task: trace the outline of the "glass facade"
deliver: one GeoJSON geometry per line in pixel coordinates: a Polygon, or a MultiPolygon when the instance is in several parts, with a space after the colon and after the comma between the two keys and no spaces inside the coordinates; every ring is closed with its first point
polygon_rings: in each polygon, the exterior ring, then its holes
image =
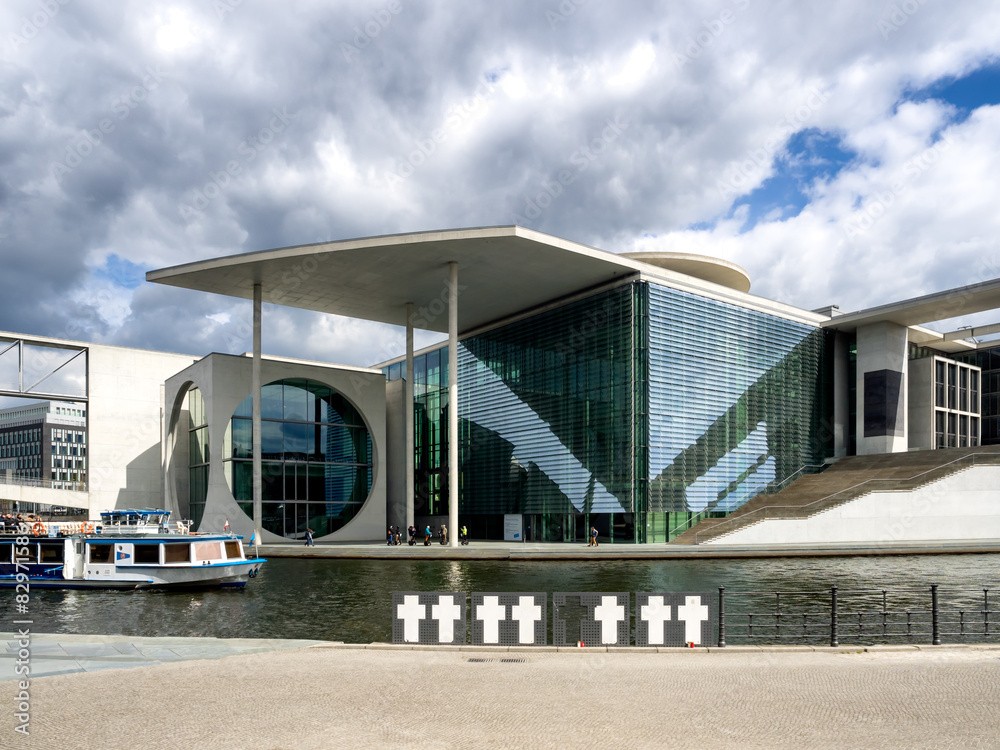
{"type": "Polygon", "coordinates": [[[973,390],[972,403],[976,402],[976,394],[981,394],[981,444],[992,445],[1000,444],[1000,345],[978,350],[974,355],[968,358],[971,364],[978,365],[981,369],[981,382],[978,378],[970,384],[973,390]]]}
{"type": "MultiPolygon", "coordinates": [[[[262,524],[265,529],[287,538],[303,538],[308,527],[319,537],[334,532],[353,518],[367,500],[373,481],[372,438],[360,414],[345,398],[322,383],[303,379],[288,379],[267,384],[261,389],[262,487],[262,524]]],[[[252,397],[248,396],[236,410],[225,436],[223,463],[226,478],[234,497],[248,516],[253,517],[252,460],[252,397]]]]}
{"type": "Polygon", "coordinates": [[[527,514],[527,538],[547,541],[584,540],[589,523],[597,524],[602,535],[634,539],[635,453],[633,449],[634,381],[633,285],[626,285],[523,319],[460,342],[458,361],[461,494],[460,513],[501,519],[504,513],[527,514]]]}
{"type": "Polygon", "coordinates": [[[827,451],[828,431],[821,430],[829,404],[822,376],[827,349],[824,332],[813,327],[670,288],[649,284],[648,390],[649,396],[648,502],[650,541],[658,541],[685,529],[689,514],[725,514],[739,507],[773,482],[786,479],[805,465],[820,463],[827,451]],[[654,518],[659,512],[668,514],[666,519],[654,518]]]}
{"type": "MultiPolygon", "coordinates": [[[[458,351],[460,488],[459,519],[478,538],[501,538],[503,514],[523,514],[527,539],[551,541],[583,540],[593,524],[605,541],[664,541],[683,531],[696,513],[729,513],[768,485],[822,459],[828,448],[820,426],[829,408],[822,366],[829,349],[825,334],[816,328],[637,280],[459,341],[458,351]]],[[[416,516],[447,515],[447,348],[442,348],[414,358],[416,496],[414,502],[416,516]]],[[[395,364],[384,368],[390,380],[403,376],[395,364]]]]}
{"type": "Polygon", "coordinates": [[[199,527],[203,516],[207,496],[209,469],[209,448],[207,418],[204,399],[199,389],[193,388],[188,391],[189,437],[189,492],[191,520],[195,529],[199,527]]]}

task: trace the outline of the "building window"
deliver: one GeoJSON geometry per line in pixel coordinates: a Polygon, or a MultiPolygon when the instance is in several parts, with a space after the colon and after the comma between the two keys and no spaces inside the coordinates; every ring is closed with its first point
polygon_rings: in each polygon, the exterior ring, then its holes
{"type": "MultiPolygon", "coordinates": [[[[360,414],[343,396],[324,384],[307,379],[285,379],[262,387],[262,526],[273,533],[290,538],[303,538],[308,527],[318,536],[333,533],[351,520],[365,503],[372,488],[374,466],[371,435],[360,414]]],[[[239,405],[230,423],[224,442],[223,464],[226,478],[234,497],[248,516],[253,516],[252,465],[252,395],[239,405]]]]}
{"type": "Polygon", "coordinates": [[[191,388],[188,393],[189,429],[188,433],[189,451],[189,493],[191,519],[196,529],[200,525],[204,510],[207,494],[210,458],[207,419],[204,400],[198,388],[191,388]]]}
{"type": "Polygon", "coordinates": [[[957,367],[955,364],[947,364],[948,378],[947,384],[948,390],[948,402],[947,407],[950,409],[957,409],[957,377],[956,373],[957,367]]]}

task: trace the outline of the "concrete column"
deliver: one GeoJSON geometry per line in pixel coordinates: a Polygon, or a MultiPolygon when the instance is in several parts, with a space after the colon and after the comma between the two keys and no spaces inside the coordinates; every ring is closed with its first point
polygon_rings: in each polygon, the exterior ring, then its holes
{"type": "Polygon", "coordinates": [[[253,456],[252,469],[253,499],[253,519],[257,542],[261,543],[262,495],[262,446],[261,423],[261,330],[262,286],[258,283],[254,285],[253,310],[253,348],[252,371],[252,396],[253,402],[252,433],[253,456]]]}
{"type": "Polygon", "coordinates": [[[449,431],[448,441],[449,461],[449,545],[458,548],[458,502],[459,498],[458,463],[458,374],[457,370],[458,322],[458,263],[453,261],[449,263],[449,302],[448,377],[449,431]]]}
{"type": "Polygon", "coordinates": [[[836,332],[834,342],[833,383],[833,419],[834,457],[841,458],[846,456],[849,448],[849,385],[848,380],[849,368],[847,335],[836,332]]]}
{"type": "Polygon", "coordinates": [[[414,445],[414,391],[413,340],[413,303],[406,303],[406,376],[404,384],[405,462],[405,494],[406,524],[407,528],[414,524],[414,470],[415,466],[414,445]]]}
{"type": "Polygon", "coordinates": [[[908,332],[905,326],[889,322],[881,322],[857,327],[857,422],[857,455],[865,455],[908,451],[907,429],[908,375],[908,332]]]}

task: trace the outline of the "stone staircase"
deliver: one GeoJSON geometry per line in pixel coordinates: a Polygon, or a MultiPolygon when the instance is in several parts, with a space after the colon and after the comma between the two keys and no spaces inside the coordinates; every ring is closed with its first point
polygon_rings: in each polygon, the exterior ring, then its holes
{"type": "Polygon", "coordinates": [[[976,465],[1000,465],[1000,445],[969,448],[918,451],[843,458],[821,473],[803,476],[777,493],[757,496],[724,518],[710,518],[702,520],[672,540],[670,544],[699,544],[767,519],[801,519],[846,503],[874,491],[909,491],[976,465]]]}

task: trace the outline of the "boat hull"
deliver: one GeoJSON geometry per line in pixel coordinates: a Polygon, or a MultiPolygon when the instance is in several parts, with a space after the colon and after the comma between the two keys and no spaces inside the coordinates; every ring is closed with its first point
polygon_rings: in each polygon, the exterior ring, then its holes
{"type": "Polygon", "coordinates": [[[125,571],[112,573],[108,577],[95,580],[81,579],[68,579],[54,576],[50,567],[46,571],[32,570],[36,565],[29,565],[27,571],[22,570],[22,580],[18,580],[15,574],[9,571],[13,566],[3,566],[4,570],[0,571],[0,588],[13,588],[20,585],[35,589],[116,589],[125,590],[145,588],[171,588],[186,589],[209,588],[240,588],[246,585],[250,578],[256,577],[265,559],[255,558],[238,563],[210,565],[179,568],[150,568],[146,571],[140,566],[131,566],[125,571]]]}

